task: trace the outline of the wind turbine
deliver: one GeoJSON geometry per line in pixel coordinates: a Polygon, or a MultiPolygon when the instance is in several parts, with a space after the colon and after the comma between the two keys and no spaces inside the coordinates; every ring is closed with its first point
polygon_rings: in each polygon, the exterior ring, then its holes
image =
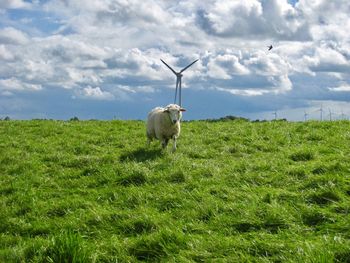
{"type": "Polygon", "coordinates": [[[191,63],[178,72],[177,72],[164,61],[161,59],[160,59],[176,76],[176,85],[175,96],[174,103],[176,103],[178,89],[179,91],[179,106],[181,106],[181,88],[182,78],[183,74],[182,73],[196,62],[200,59],[198,59],[196,60],[191,63]]]}
{"type": "Polygon", "coordinates": [[[332,112],[330,108],[329,109],[329,113],[330,121],[332,121],[332,112]]]}
{"type": "Polygon", "coordinates": [[[307,120],[308,113],[306,113],[305,109],[304,112],[304,121],[308,121],[307,120]]]}
{"type": "Polygon", "coordinates": [[[343,112],[343,110],[341,110],[341,119],[344,120],[346,119],[346,116],[343,112]]]}
{"type": "Polygon", "coordinates": [[[275,120],[277,120],[277,111],[275,111],[272,113],[275,117],[275,120]]]}
{"type": "Polygon", "coordinates": [[[321,108],[319,109],[320,113],[320,120],[323,121],[323,106],[321,103],[321,108]]]}

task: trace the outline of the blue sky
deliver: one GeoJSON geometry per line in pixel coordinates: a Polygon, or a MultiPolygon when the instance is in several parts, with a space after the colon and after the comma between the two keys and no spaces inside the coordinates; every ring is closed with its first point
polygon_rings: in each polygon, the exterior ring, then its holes
{"type": "Polygon", "coordinates": [[[39,118],[66,119],[76,116],[82,119],[145,119],[148,111],[157,106],[164,106],[173,102],[175,87],[175,75],[160,62],[161,58],[178,70],[196,59],[200,60],[184,72],[182,103],[187,110],[184,119],[201,119],[222,117],[228,115],[242,116],[252,119],[273,119],[276,111],[278,117],[293,120],[303,120],[306,112],[309,119],[319,119],[322,106],[325,118],[343,118],[350,115],[350,36],[347,31],[350,26],[350,3],[346,0],[302,0],[298,1],[276,0],[211,0],[207,1],[193,0],[174,1],[156,0],[143,1],[137,0],[35,0],[31,1],[15,0],[1,0],[0,8],[0,118],[26,119],[39,118]],[[269,52],[266,47],[272,44],[274,48],[269,52]]]}

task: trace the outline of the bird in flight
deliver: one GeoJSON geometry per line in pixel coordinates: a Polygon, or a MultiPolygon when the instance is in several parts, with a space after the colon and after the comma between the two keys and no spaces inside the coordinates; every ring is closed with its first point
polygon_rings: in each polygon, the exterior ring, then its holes
{"type": "Polygon", "coordinates": [[[268,47],[268,51],[269,51],[274,47],[271,45],[269,46],[268,47]]]}

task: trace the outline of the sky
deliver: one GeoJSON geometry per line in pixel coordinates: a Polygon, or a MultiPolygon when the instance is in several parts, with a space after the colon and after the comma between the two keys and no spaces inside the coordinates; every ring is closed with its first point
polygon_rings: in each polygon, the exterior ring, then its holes
{"type": "Polygon", "coordinates": [[[301,121],[307,119],[320,119],[322,110],[323,119],[342,119],[350,117],[350,2],[346,0],[207,0],[146,0],[0,0],[0,118],[8,116],[12,119],[68,119],[75,117],[82,119],[146,119],[148,111],[157,106],[164,106],[174,102],[176,76],[159,60],[164,60],[176,70],[182,69],[194,60],[200,59],[183,73],[182,84],[182,106],[187,110],[182,117],[187,120],[216,118],[232,115],[253,119],[266,119],[283,118],[293,121],[301,121]],[[270,44],[274,48],[268,51],[270,44]]]}

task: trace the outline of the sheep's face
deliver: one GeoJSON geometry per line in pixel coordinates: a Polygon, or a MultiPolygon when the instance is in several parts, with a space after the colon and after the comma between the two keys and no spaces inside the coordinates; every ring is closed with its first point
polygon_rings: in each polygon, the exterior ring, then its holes
{"type": "Polygon", "coordinates": [[[182,112],[186,110],[175,104],[169,104],[165,109],[165,113],[166,111],[169,115],[170,119],[173,124],[175,124],[179,121],[181,120],[182,116],[182,112]]]}

